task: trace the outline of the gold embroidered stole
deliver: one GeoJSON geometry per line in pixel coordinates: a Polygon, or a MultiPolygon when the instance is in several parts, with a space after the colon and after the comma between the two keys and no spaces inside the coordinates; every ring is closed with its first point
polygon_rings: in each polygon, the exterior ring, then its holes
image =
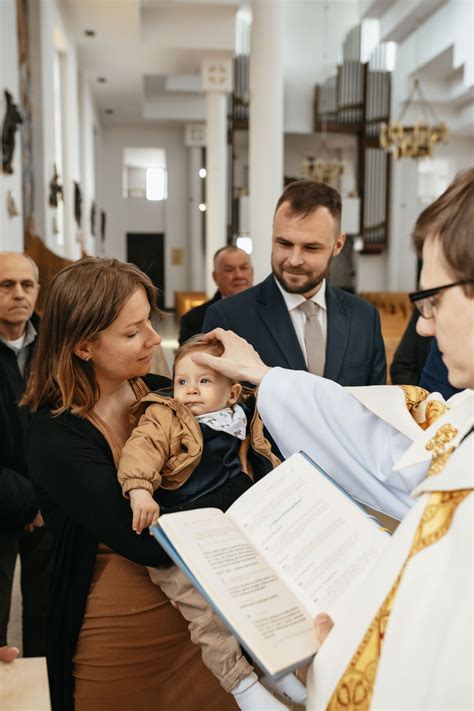
{"type": "MultiPolygon", "coordinates": [[[[441,491],[431,493],[423,512],[407,557],[393,585],[374,618],[338,684],[327,706],[327,711],[367,711],[370,707],[385,632],[396,594],[408,563],[417,553],[440,540],[448,531],[458,506],[473,490],[441,491]]],[[[426,449],[433,452],[432,463],[428,471],[428,476],[439,473],[444,466],[454,447],[445,447],[457,435],[457,429],[447,423],[439,429],[428,443],[426,449]]]]}

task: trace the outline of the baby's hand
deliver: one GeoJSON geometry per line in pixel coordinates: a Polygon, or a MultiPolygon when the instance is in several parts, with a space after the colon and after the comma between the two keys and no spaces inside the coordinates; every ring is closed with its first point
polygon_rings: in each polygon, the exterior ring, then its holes
{"type": "Polygon", "coordinates": [[[138,534],[142,533],[143,529],[157,522],[159,516],[160,510],[159,506],[148,491],[143,489],[134,489],[129,492],[130,500],[133,516],[132,529],[138,534]]]}

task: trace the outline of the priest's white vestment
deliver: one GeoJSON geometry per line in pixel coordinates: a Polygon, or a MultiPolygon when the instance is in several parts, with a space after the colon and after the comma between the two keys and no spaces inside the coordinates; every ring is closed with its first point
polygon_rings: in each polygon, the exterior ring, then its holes
{"type": "Polygon", "coordinates": [[[466,495],[458,505],[444,535],[408,560],[397,589],[381,647],[370,704],[372,710],[415,711],[470,711],[474,709],[473,686],[473,634],[474,435],[470,434],[474,417],[474,392],[466,391],[455,396],[447,403],[449,409],[426,430],[422,430],[407,410],[403,391],[395,386],[344,389],[332,382],[305,373],[274,368],[266,375],[259,389],[258,406],[264,422],[285,456],[303,449],[347,490],[359,500],[403,520],[383,554],[354,593],[350,608],[341,616],[314,660],[308,679],[308,709],[344,709],[348,711],[368,708],[356,694],[345,707],[334,702],[349,663],[404,565],[431,492],[466,491],[466,495]],[[445,423],[455,428],[457,433],[450,444],[455,448],[440,473],[426,477],[432,456],[425,446],[445,423]]]}

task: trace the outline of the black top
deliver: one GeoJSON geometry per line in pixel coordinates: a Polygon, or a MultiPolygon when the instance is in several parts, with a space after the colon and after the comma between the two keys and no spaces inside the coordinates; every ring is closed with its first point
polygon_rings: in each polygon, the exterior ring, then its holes
{"type": "Polygon", "coordinates": [[[220,292],[216,291],[213,298],[191,309],[183,315],[180,321],[179,344],[181,345],[191,337],[200,333],[203,331],[203,324],[208,308],[222,299],[220,292]]]}
{"type": "Polygon", "coordinates": [[[416,331],[416,324],[419,317],[419,313],[415,308],[395,352],[390,369],[391,380],[393,384],[410,385],[419,385],[421,374],[425,364],[431,343],[432,338],[420,336],[416,331]]]}
{"type": "MultiPolygon", "coordinates": [[[[146,530],[139,537],[132,530],[132,516],[129,503],[123,496],[117,478],[111,450],[103,435],[87,420],[68,413],[54,417],[47,408],[32,415],[27,446],[27,459],[30,476],[38,485],[41,509],[46,522],[56,533],[55,555],[50,602],[50,614],[48,634],[48,669],[53,711],[73,711],[72,660],[80,630],[99,543],[104,543],[117,553],[138,564],[153,566],[166,566],[170,562],[166,554],[146,530]]],[[[249,478],[243,473],[214,495],[200,499],[199,506],[214,506],[225,510],[248,486],[249,478]]],[[[157,389],[170,385],[166,378],[150,375],[144,379],[150,389],[157,389]]]]}
{"type": "MultiPolygon", "coordinates": [[[[32,520],[38,511],[38,504],[34,486],[26,476],[25,439],[29,417],[27,409],[17,406],[24,390],[35,342],[27,346],[28,353],[24,379],[19,369],[15,352],[0,340],[0,537],[5,538],[14,535],[23,530],[24,525],[32,520]]],[[[32,319],[37,328],[38,320],[32,319]]]]}
{"type": "Polygon", "coordinates": [[[420,376],[419,385],[430,392],[438,392],[447,400],[455,394],[461,391],[461,390],[451,385],[448,379],[449,375],[447,368],[442,359],[442,355],[437,344],[436,338],[430,338],[432,342],[422,371],[420,376]]]}

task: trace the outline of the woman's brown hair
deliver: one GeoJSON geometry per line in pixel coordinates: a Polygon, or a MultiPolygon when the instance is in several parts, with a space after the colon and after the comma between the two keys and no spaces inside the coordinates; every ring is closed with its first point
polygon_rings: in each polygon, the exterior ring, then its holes
{"type": "MultiPolygon", "coordinates": [[[[474,279],[474,167],[458,174],[443,194],[423,211],[418,217],[413,233],[413,242],[417,253],[421,258],[424,241],[428,238],[439,240],[445,260],[456,280],[465,281],[474,279]]],[[[472,286],[466,285],[462,287],[467,295],[472,295],[472,286]]]]}
{"type": "Polygon", "coordinates": [[[92,365],[76,356],[74,351],[82,340],[92,340],[115,321],[128,298],[140,287],[144,289],[153,312],[158,313],[156,304],[158,291],[147,275],[134,265],[113,259],[87,257],[61,270],[53,279],[48,291],[36,349],[26,390],[21,403],[34,411],[44,406],[53,407],[56,415],[69,410],[80,416],[92,411],[99,398],[100,392],[92,365]]]}

